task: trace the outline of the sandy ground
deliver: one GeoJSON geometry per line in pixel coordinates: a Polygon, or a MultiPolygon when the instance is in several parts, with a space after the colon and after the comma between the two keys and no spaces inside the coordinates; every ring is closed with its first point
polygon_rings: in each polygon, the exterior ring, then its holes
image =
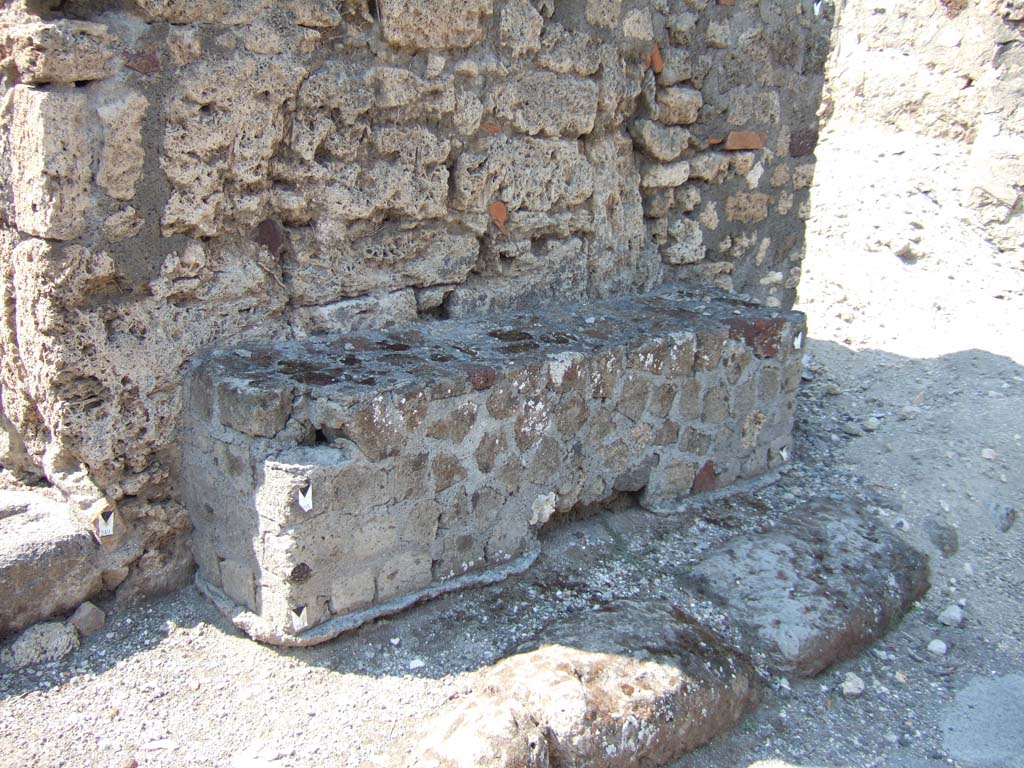
{"type": "MultiPolygon", "coordinates": [[[[666,517],[626,509],[563,524],[549,533],[540,562],[522,578],[434,601],[311,650],[286,650],[263,647],[242,637],[191,588],[141,607],[115,610],[106,626],[69,658],[16,675],[0,675],[0,766],[390,766],[418,737],[427,716],[469,691],[473,671],[507,654],[550,619],[610,598],[657,595],[686,600],[678,575],[699,549],[809,499],[834,496],[871,511],[932,557],[933,588],[885,641],[809,681],[786,680],[764,671],[766,693],[760,709],[734,731],[678,763],[691,768],[746,767],[769,759],[806,767],[1024,766],[1024,520],[1003,531],[1010,507],[1024,517],[1024,274],[1021,254],[997,253],[962,202],[964,190],[956,175],[959,147],[914,137],[835,126],[823,137],[801,304],[812,326],[793,460],[777,483],[666,517]],[[865,681],[864,694],[845,698],[839,686],[850,671],[865,681]],[[943,626],[937,614],[962,603],[962,626],[943,626]],[[948,646],[941,657],[926,650],[935,638],[948,646]]],[[[721,616],[707,618],[728,633],[721,616]]]]}

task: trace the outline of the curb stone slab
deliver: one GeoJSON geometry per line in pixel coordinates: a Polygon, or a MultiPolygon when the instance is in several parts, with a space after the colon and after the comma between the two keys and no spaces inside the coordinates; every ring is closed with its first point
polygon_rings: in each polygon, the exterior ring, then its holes
{"type": "Polygon", "coordinates": [[[426,738],[406,764],[410,768],[467,768],[484,765],[509,768],[665,766],[734,726],[757,701],[759,689],[755,671],[747,658],[684,613],[663,602],[619,601],[598,610],[580,612],[543,630],[535,646],[479,672],[474,696],[425,724],[426,738]]]}
{"type": "Polygon", "coordinates": [[[813,503],[783,518],[769,531],[740,534],[708,552],[689,573],[698,590],[719,605],[741,631],[752,655],[764,655],[772,666],[785,673],[803,677],[813,677],[837,661],[852,656],[885,634],[929,588],[928,558],[868,517],[830,503],[813,503]]]}

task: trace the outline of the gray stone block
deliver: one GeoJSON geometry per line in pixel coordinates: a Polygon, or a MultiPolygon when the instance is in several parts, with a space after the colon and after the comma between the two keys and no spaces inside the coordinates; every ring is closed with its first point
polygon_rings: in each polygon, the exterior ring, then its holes
{"type": "Polygon", "coordinates": [[[0,582],[3,586],[3,598],[0,602],[0,637],[34,623],[72,610],[81,603],[99,593],[103,589],[102,567],[99,548],[88,529],[75,522],[65,504],[27,493],[0,494],[0,509],[15,510],[13,514],[0,513],[0,582]]]}
{"type": "Polygon", "coordinates": [[[728,613],[744,634],[749,647],[787,675],[814,676],[838,660],[852,656],[886,633],[929,587],[928,558],[867,517],[829,502],[801,508],[779,522],[773,530],[739,535],[707,553],[689,574],[697,586],[728,613]]]}

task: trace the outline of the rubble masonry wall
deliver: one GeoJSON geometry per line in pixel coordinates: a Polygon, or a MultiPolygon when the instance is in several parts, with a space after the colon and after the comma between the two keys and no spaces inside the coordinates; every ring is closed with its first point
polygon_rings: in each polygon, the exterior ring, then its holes
{"type": "Polygon", "coordinates": [[[669,280],[732,289],[788,309],[797,285],[831,15],[830,5],[804,0],[369,0],[68,0],[56,12],[37,0],[0,3],[0,466],[47,479],[83,508],[103,497],[115,503],[129,533],[124,559],[132,572],[122,589],[149,592],[175,585],[188,570],[187,519],[180,502],[182,381],[186,363],[201,348],[252,341],[271,342],[440,317],[482,316],[504,309],[635,293],[669,280]]]}

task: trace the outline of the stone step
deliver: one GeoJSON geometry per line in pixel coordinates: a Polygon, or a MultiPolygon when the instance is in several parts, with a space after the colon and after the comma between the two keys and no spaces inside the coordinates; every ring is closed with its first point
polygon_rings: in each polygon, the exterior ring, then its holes
{"type": "Polygon", "coordinates": [[[555,514],[629,492],[651,507],[762,474],[787,460],[805,324],[801,314],[772,311],[726,294],[692,295],[674,287],[649,295],[494,316],[472,322],[448,321],[273,345],[214,350],[194,361],[186,385],[184,497],[195,527],[193,548],[199,567],[198,583],[251,635],[266,642],[300,646],[324,641],[355,624],[471,582],[499,578],[529,565],[539,529],[555,514]]]}
{"type": "Polygon", "coordinates": [[[80,604],[102,591],[104,566],[100,547],[90,531],[77,520],[66,504],[32,492],[2,491],[0,495],[0,582],[3,598],[0,602],[0,637],[42,620],[71,611],[80,604]]]}

